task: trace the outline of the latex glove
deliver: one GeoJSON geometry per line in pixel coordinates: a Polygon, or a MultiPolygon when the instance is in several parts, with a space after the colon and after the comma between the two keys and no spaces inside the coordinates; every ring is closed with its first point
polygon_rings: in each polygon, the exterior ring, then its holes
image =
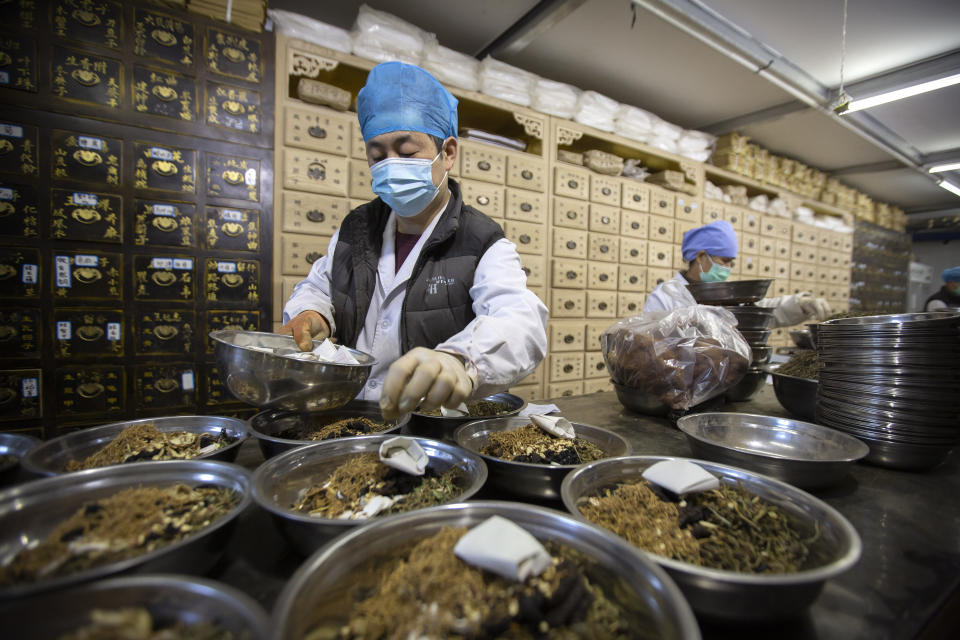
{"type": "Polygon", "coordinates": [[[330,327],[326,320],[319,312],[308,310],[300,313],[279,329],[278,333],[292,335],[300,351],[310,351],[314,350],[313,340],[324,340],[330,336],[330,327]]]}
{"type": "Polygon", "coordinates": [[[432,410],[442,405],[449,408],[456,407],[470,396],[474,388],[474,383],[460,358],[449,353],[418,347],[404,355],[391,365],[384,380],[380,406],[384,419],[393,420],[419,407],[423,410],[432,410]]]}
{"type": "Polygon", "coordinates": [[[831,314],[831,309],[829,304],[824,298],[816,298],[809,292],[802,292],[796,295],[799,306],[808,317],[814,317],[820,322],[825,321],[831,314]]]}

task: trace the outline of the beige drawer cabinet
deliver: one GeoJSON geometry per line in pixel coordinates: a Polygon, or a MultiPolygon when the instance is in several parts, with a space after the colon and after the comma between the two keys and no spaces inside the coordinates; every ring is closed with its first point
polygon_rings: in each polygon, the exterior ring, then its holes
{"type": "Polygon", "coordinates": [[[771,279],[776,277],[776,260],[769,258],[757,258],[757,265],[756,274],[758,278],[771,279]]]}
{"type": "Polygon", "coordinates": [[[347,196],[348,176],[348,162],[347,158],[316,152],[286,147],[283,151],[283,187],[291,189],[342,196],[347,196]]]}
{"type": "Polygon", "coordinates": [[[585,344],[585,325],[584,321],[553,320],[548,323],[548,333],[549,349],[550,353],[559,352],[583,352],[585,344]]]}
{"type": "Polygon", "coordinates": [[[649,187],[649,199],[650,197],[649,209],[651,213],[668,217],[674,217],[675,205],[675,200],[676,196],[671,192],[663,188],[651,185],[649,187]]]}
{"type": "Polygon", "coordinates": [[[645,266],[647,263],[650,241],[641,239],[625,237],[621,239],[619,261],[622,265],[645,266]]]}
{"type": "Polygon", "coordinates": [[[586,317],[591,318],[615,318],[617,310],[617,293],[614,291],[596,291],[586,290],[586,317]]]}
{"type": "Polygon", "coordinates": [[[290,146],[344,156],[349,155],[351,146],[351,130],[353,118],[348,115],[321,108],[287,106],[284,110],[284,144],[290,146]]]}
{"type": "Polygon", "coordinates": [[[277,319],[280,320],[281,318],[283,307],[292,295],[294,288],[304,279],[299,276],[291,276],[285,275],[280,277],[279,287],[281,295],[280,305],[275,314],[277,319]]]}
{"type": "Polygon", "coordinates": [[[556,288],[586,289],[587,267],[587,262],[584,260],[566,259],[552,259],[550,286],[556,288]]]}
{"type": "Polygon", "coordinates": [[[603,355],[601,351],[591,351],[584,354],[584,377],[588,379],[605,378],[609,377],[603,355]]]}
{"type": "Polygon", "coordinates": [[[586,316],[586,292],[583,290],[567,289],[552,289],[550,293],[550,314],[552,318],[582,318],[586,316]]]}
{"type": "Polygon", "coordinates": [[[742,229],[744,233],[755,234],[762,234],[761,214],[746,208],[742,210],[742,229]]]}
{"type": "Polygon", "coordinates": [[[492,218],[503,219],[505,210],[505,189],[501,186],[480,181],[464,179],[460,183],[463,202],[479,210],[492,218]]]}
{"type": "Polygon", "coordinates": [[[738,261],[740,268],[740,278],[746,280],[759,278],[759,258],[747,255],[742,255],[738,261]]]}
{"type": "Polygon", "coordinates": [[[644,292],[648,290],[647,283],[647,268],[643,266],[638,266],[622,264],[619,267],[618,290],[629,292],[644,292]]]}
{"type": "Polygon", "coordinates": [[[790,262],[786,260],[774,260],[776,279],[789,279],[790,275],[790,262]]]}
{"type": "Polygon", "coordinates": [[[609,263],[592,261],[588,262],[587,289],[606,290],[617,290],[618,280],[618,265],[609,263]]]}
{"type": "Polygon", "coordinates": [[[613,262],[617,262],[619,253],[620,240],[619,236],[615,235],[597,233],[589,232],[589,240],[588,259],[594,261],[613,262]]]}
{"type": "Polygon", "coordinates": [[[548,355],[548,363],[549,379],[551,383],[579,380],[583,380],[583,364],[584,360],[582,351],[575,353],[559,353],[548,355]]]}
{"type": "Polygon", "coordinates": [[[789,240],[778,238],[775,242],[775,258],[789,260],[791,256],[791,243],[789,240]]]}
{"type": "Polygon", "coordinates": [[[673,278],[675,271],[669,268],[649,267],[647,269],[647,281],[648,289],[651,291],[657,286],[673,278]]]}
{"type": "Polygon", "coordinates": [[[741,253],[747,253],[755,255],[759,255],[760,249],[760,238],[758,234],[753,234],[744,233],[739,234],[740,250],[741,253]]]}
{"type": "Polygon", "coordinates": [[[601,341],[601,336],[612,323],[610,320],[587,320],[586,327],[586,342],[585,347],[588,352],[597,351],[601,350],[602,346],[601,341]]]}
{"type": "Polygon", "coordinates": [[[665,267],[673,269],[673,251],[674,247],[671,243],[650,241],[648,244],[648,250],[647,265],[651,267],[665,267]]]}
{"type": "Polygon", "coordinates": [[[623,209],[621,212],[621,217],[620,234],[623,236],[644,239],[648,238],[650,213],[623,209]]]}
{"type": "Polygon", "coordinates": [[[625,179],[621,184],[621,208],[641,212],[646,212],[650,211],[650,186],[630,179],[625,179]]]}
{"type": "Polygon", "coordinates": [[[286,275],[299,275],[304,276],[308,274],[314,262],[325,255],[329,246],[330,238],[318,236],[292,236],[282,235],[281,240],[281,249],[282,253],[280,257],[282,273],[286,275]]]}
{"type": "Polygon", "coordinates": [[[364,162],[351,160],[349,163],[349,177],[348,192],[350,197],[358,199],[371,200],[377,197],[372,190],[371,184],[372,178],[368,165],[364,162]]]}
{"type": "Polygon", "coordinates": [[[685,233],[702,225],[696,223],[687,221],[677,220],[674,225],[673,243],[678,249],[681,247],[683,239],[685,233]]]}
{"type": "Polygon", "coordinates": [[[554,167],[554,195],[583,200],[589,200],[590,173],[588,170],[564,165],[554,167]]]}
{"type": "Polygon", "coordinates": [[[776,258],[776,239],[771,235],[760,234],[760,240],[759,255],[762,257],[776,258]]]}
{"type": "Polygon", "coordinates": [[[704,225],[706,224],[724,219],[724,205],[720,202],[712,200],[705,200],[703,206],[703,211],[701,219],[704,225]]]}
{"type": "Polygon", "coordinates": [[[542,256],[530,254],[520,254],[522,269],[526,276],[526,283],[528,287],[542,287],[547,285],[545,260],[542,256]]]}
{"type": "Polygon", "coordinates": [[[589,230],[591,231],[617,235],[620,230],[620,209],[606,205],[590,204],[589,230]]]}
{"type": "Polygon", "coordinates": [[[743,229],[744,215],[744,211],[741,207],[730,205],[724,205],[724,214],[723,218],[729,222],[733,228],[739,232],[743,229]]]}
{"type": "Polygon", "coordinates": [[[614,390],[612,384],[608,378],[604,377],[602,380],[600,378],[584,380],[582,384],[582,390],[583,394],[592,394],[612,391],[614,390]]]}
{"type": "Polygon", "coordinates": [[[608,205],[615,207],[619,207],[621,202],[621,183],[619,178],[615,177],[592,173],[590,177],[590,198],[591,202],[608,205]]]}
{"type": "Polygon", "coordinates": [[[583,391],[583,381],[570,382],[556,383],[546,385],[546,398],[567,397],[582,395],[583,391]]]}
{"type": "Polygon", "coordinates": [[[553,257],[563,258],[586,259],[588,251],[588,232],[570,229],[558,228],[554,228],[552,235],[552,249],[551,253],[553,257]]]}
{"type": "Polygon", "coordinates": [[[521,189],[506,187],[506,205],[504,215],[505,219],[541,224],[546,223],[546,196],[543,194],[521,189]]]}
{"type": "Polygon", "coordinates": [[[460,174],[462,178],[478,180],[500,184],[504,184],[506,172],[506,152],[488,145],[464,140],[460,142],[459,148],[460,162],[460,174]]]}
{"type": "Polygon", "coordinates": [[[675,210],[674,215],[675,219],[691,222],[703,222],[703,201],[684,194],[676,196],[675,210]]]}
{"type": "Polygon", "coordinates": [[[350,211],[348,200],[340,197],[306,193],[282,189],[281,200],[282,231],[289,233],[330,236],[338,230],[343,220],[350,211]]]}
{"type": "MultiPolygon", "coordinates": [[[[356,116],[351,117],[351,139],[350,154],[351,158],[359,160],[366,161],[367,159],[365,144],[362,135],[362,131],[356,116]]],[[[459,164],[459,154],[458,159],[455,164],[459,164]]]]}
{"type": "Polygon", "coordinates": [[[636,315],[642,311],[645,298],[644,294],[640,293],[619,292],[617,296],[617,317],[621,318],[636,315]]]}
{"type": "Polygon", "coordinates": [[[506,158],[506,183],[508,187],[519,188],[543,193],[546,189],[546,166],[543,160],[533,156],[529,157],[516,154],[508,154],[506,158]]]}
{"type": "Polygon", "coordinates": [[[671,243],[674,241],[676,224],[699,224],[697,223],[688,223],[657,215],[651,215],[649,218],[649,223],[648,238],[652,241],[671,243]]]}
{"type": "Polygon", "coordinates": [[[507,220],[503,224],[504,232],[507,238],[516,244],[518,252],[523,253],[530,253],[539,255],[544,253],[546,229],[544,225],[524,222],[512,221],[507,220]]]}
{"type": "Polygon", "coordinates": [[[554,196],[552,199],[552,221],[554,226],[583,230],[587,230],[589,223],[589,203],[585,201],[554,196]]]}
{"type": "Polygon", "coordinates": [[[525,378],[522,383],[509,389],[509,393],[517,396],[526,402],[535,402],[543,398],[543,385],[540,383],[527,383],[525,378]]]}

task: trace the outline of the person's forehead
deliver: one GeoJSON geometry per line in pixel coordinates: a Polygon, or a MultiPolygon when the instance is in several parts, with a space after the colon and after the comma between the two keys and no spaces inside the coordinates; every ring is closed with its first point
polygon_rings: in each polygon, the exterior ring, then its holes
{"type": "Polygon", "coordinates": [[[388,147],[394,144],[410,141],[423,145],[430,142],[430,138],[427,134],[416,131],[411,131],[400,130],[381,134],[372,138],[365,144],[369,145],[388,147]]]}

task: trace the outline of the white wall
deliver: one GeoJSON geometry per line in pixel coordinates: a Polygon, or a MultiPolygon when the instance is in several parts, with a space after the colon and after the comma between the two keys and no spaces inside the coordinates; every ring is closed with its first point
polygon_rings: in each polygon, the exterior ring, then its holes
{"type": "Polygon", "coordinates": [[[914,261],[930,265],[933,271],[933,279],[930,284],[922,285],[911,283],[908,301],[909,306],[908,311],[919,311],[925,300],[943,285],[940,275],[945,268],[960,266],[960,238],[951,240],[941,240],[914,242],[912,246],[914,257],[914,261]]]}

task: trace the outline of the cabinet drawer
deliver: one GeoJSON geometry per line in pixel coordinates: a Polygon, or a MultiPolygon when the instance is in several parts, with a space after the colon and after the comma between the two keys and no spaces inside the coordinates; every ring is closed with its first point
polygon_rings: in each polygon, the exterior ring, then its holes
{"type": "Polygon", "coordinates": [[[554,191],[555,195],[570,197],[577,199],[584,200],[588,200],[590,174],[588,170],[565,166],[556,166],[554,169],[554,191]]]}
{"type": "Polygon", "coordinates": [[[701,221],[705,224],[724,219],[724,207],[723,203],[711,200],[705,200],[703,206],[703,211],[701,221]]]}
{"type": "Polygon", "coordinates": [[[492,218],[503,219],[505,210],[504,197],[505,187],[479,181],[469,180],[460,181],[463,202],[479,210],[492,218]]]}
{"type": "Polygon", "coordinates": [[[690,222],[703,222],[703,208],[701,200],[685,195],[677,195],[674,216],[677,220],[682,220],[690,222]]]}
{"type": "Polygon", "coordinates": [[[775,270],[775,275],[778,280],[783,279],[789,279],[790,275],[790,262],[785,260],[774,260],[775,270]]]}
{"type": "Polygon", "coordinates": [[[510,388],[509,393],[517,396],[526,402],[534,402],[540,400],[544,397],[543,392],[543,385],[540,383],[527,383],[525,378],[519,385],[510,388]]]}
{"type": "Polygon", "coordinates": [[[776,216],[774,224],[774,233],[777,238],[783,240],[790,241],[792,236],[792,231],[793,223],[788,219],[777,217],[776,216]]]}
{"type": "Polygon", "coordinates": [[[648,238],[653,241],[669,243],[673,243],[676,223],[674,219],[661,216],[651,215],[649,219],[649,227],[648,238]]]}
{"type": "Polygon", "coordinates": [[[791,256],[791,241],[779,238],[775,240],[775,258],[789,260],[791,256]]]}
{"type": "Polygon", "coordinates": [[[820,249],[831,249],[833,240],[835,236],[835,233],[830,231],[824,230],[819,230],[817,237],[817,243],[820,249]]]}
{"type": "Polygon", "coordinates": [[[760,234],[760,241],[759,256],[765,257],[776,258],[776,240],[772,235],[760,234]]]}
{"type": "Polygon", "coordinates": [[[307,275],[314,262],[325,255],[329,246],[330,238],[317,236],[304,237],[284,236],[281,239],[282,252],[281,261],[282,273],[289,275],[307,275]]]}
{"type": "Polygon", "coordinates": [[[615,207],[619,207],[621,200],[621,186],[619,178],[611,176],[596,174],[591,174],[590,179],[590,201],[598,203],[608,205],[615,207]]]}
{"type": "MultiPolygon", "coordinates": [[[[688,262],[683,259],[680,247],[674,247],[672,264],[673,270],[684,271],[688,266],[688,262]]],[[[731,269],[731,275],[739,275],[739,264],[735,262],[731,269]]]]}
{"type": "Polygon", "coordinates": [[[740,248],[741,253],[747,253],[756,255],[760,255],[760,236],[755,234],[742,233],[744,234],[739,234],[740,248]]]}
{"type": "Polygon", "coordinates": [[[286,107],[284,118],[284,144],[292,146],[344,156],[350,154],[353,118],[330,110],[302,107],[286,107]]]}
{"type": "Polygon", "coordinates": [[[629,238],[621,238],[621,245],[619,257],[620,264],[642,266],[647,264],[649,248],[649,241],[641,239],[629,238]]]}
{"type": "Polygon", "coordinates": [[[504,218],[542,224],[546,222],[546,198],[543,194],[507,187],[506,192],[506,205],[504,218]]]}
{"type": "Polygon", "coordinates": [[[549,344],[550,353],[557,352],[574,351],[581,352],[584,350],[585,340],[585,325],[584,321],[551,321],[548,326],[549,344]]]}
{"type": "Polygon", "coordinates": [[[625,317],[637,315],[642,312],[645,296],[643,293],[628,293],[622,292],[617,294],[617,317],[625,317]]]}
{"type": "Polygon", "coordinates": [[[684,234],[688,231],[703,225],[688,221],[676,220],[674,224],[674,228],[673,243],[678,246],[678,251],[679,253],[679,248],[682,244],[684,234]]]}
{"type": "Polygon", "coordinates": [[[778,218],[770,215],[761,215],[760,220],[760,233],[762,237],[770,238],[774,239],[777,238],[776,231],[778,227],[778,218]]]}
{"type": "Polygon", "coordinates": [[[652,267],[672,267],[673,263],[673,245],[668,243],[661,242],[649,241],[648,250],[647,264],[652,267]]]}
{"type": "Polygon", "coordinates": [[[646,212],[623,210],[621,212],[621,219],[620,234],[624,236],[646,239],[648,237],[649,223],[648,219],[651,216],[646,212]]]}
{"type": "Polygon", "coordinates": [[[590,216],[589,227],[590,231],[612,234],[617,235],[620,229],[620,212],[619,208],[596,204],[590,204],[590,216]]]}
{"type": "Polygon", "coordinates": [[[730,222],[732,227],[739,232],[743,229],[743,225],[744,217],[742,208],[734,205],[725,205],[723,218],[729,222],[730,222]]]}
{"type": "Polygon", "coordinates": [[[543,382],[544,376],[543,374],[545,367],[542,363],[530,374],[525,378],[521,379],[521,383],[525,385],[539,384],[539,383],[543,382]]]}
{"type": "Polygon", "coordinates": [[[802,275],[799,279],[809,282],[815,282],[819,281],[818,275],[819,271],[815,264],[799,263],[803,268],[802,275]]]}
{"type": "Polygon", "coordinates": [[[538,287],[534,287],[528,286],[527,289],[535,294],[540,301],[544,303],[544,305],[549,305],[549,299],[547,293],[547,286],[538,287]]]}
{"type": "Polygon", "coordinates": [[[504,183],[506,168],[506,153],[490,146],[464,141],[460,141],[460,148],[461,161],[460,172],[461,177],[500,184],[504,183]]]}
{"type": "Polygon", "coordinates": [[[542,160],[527,157],[508,155],[506,159],[507,166],[506,185],[539,192],[544,192],[546,188],[546,165],[542,160]]]}
{"type": "Polygon", "coordinates": [[[293,294],[293,291],[296,285],[304,279],[298,276],[282,276],[280,279],[280,289],[282,297],[280,308],[277,313],[277,316],[280,316],[282,312],[282,308],[293,294]]]}
{"type": "Polygon", "coordinates": [[[675,196],[667,190],[656,186],[649,186],[649,199],[650,197],[649,208],[650,212],[659,215],[670,217],[674,217],[675,207],[675,196]]]}
{"type": "Polygon", "coordinates": [[[617,277],[618,268],[616,264],[597,262],[588,262],[588,269],[587,288],[591,289],[606,290],[616,290],[618,282],[617,277]]]}
{"type": "Polygon", "coordinates": [[[620,291],[637,292],[643,292],[647,291],[647,268],[642,266],[637,266],[621,264],[619,268],[618,287],[620,291]]]}
{"type": "Polygon", "coordinates": [[[551,286],[558,288],[565,288],[586,289],[586,284],[587,262],[582,260],[559,260],[555,259],[552,264],[551,275],[551,286]]]}
{"type": "Polygon", "coordinates": [[[746,280],[759,278],[759,258],[752,256],[748,256],[744,255],[737,261],[740,266],[740,278],[746,280]]]}
{"type": "Polygon", "coordinates": [[[840,250],[849,254],[852,250],[853,240],[853,233],[845,233],[840,235],[840,250]]]}
{"type": "Polygon", "coordinates": [[[588,352],[595,351],[602,350],[601,337],[604,332],[612,323],[607,320],[588,320],[586,324],[586,340],[585,347],[588,352]]]}
{"type": "Polygon", "coordinates": [[[528,287],[540,287],[546,285],[546,279],[544,259],[540,256],[535,256],[528,254],[521,254],[522,269],[526,275],[527,281],[526,283],[528,287]]]}
{"type": "Polygon", "coordinates": [[[761,215],[749,209],[742,209],[741,217],[742,229],[745,233],[758,234],[762,233],[761,215]]]}
{"type": "Polygon", "coordinates": [[[612,291],[594,291],[588,290],[586,293],[586,316],[589,318],[615,318],[617,311],[617,293],[612,291]]]}
{"type": "Polygon", "coordinates": [[[814,232],[814,228],[809,225],[801,223],[798,223],[793,225],[791,236],[791,240],[793,243],[806,244],[817,244],[816,240],[816,236],[814,232]]]}
{"type": "MultiPolygon", "coordinates": [[[[351,118],[351,147],[350,154],[352,158],[366,162],[367,160],[366,149],[359,123],[355,118],[351,118]]],[[[457,162],[459,162],[459,155],[457,162]]]]}
{"type": "Polygon", "coordinates": [[[609,377],[606,367],[602,352],[598,351],[588,352],[584,354],[584,377],[588,379],[605,379],[609,377]]]}
{"type": "Polygon", "coordinates": [[[590,394],[613,391],[614,389],[610,380],[605,377],[601,380],[599,377],[595,379],[585,380],[583,383],[583,394],[590,394]]]}
{"type": "Polygon", "coordinates": [[[656,286],[670,279],[675,275],[673,269],[654,267],[647,267],[647,281],[648,289],[652,291],[656,286]]]}
{"type": "Polygon", "coordinates": [[[824,285],[831,285],[835,284],[833,281],[831,272],[827,269],[821,269],[816,271],[817,278],[817,282],[824,285]]]}
{"type": "Polygon", "coordinates": [[[586,259],[588,244],[586,231],[581,231],[569,229],[556,228],[553,230],[552,249],[552,255],[555,257],[586,259]]]}
{"type": "Polygon", "coordinates": [[[283,152],[283,186],[287,188],[342,196],[347,196],[348,170],[348,161],[345,157],[341,157],[298,149],[286,148],[283,152]]]}
{"type": "Polygon", "coordinates": [[[551,318],[580,318],[585,317],[586,297],[586,292],[582,290],[566,289],[555,289],[550,292],[551,305],[549,305],[551,318]]]}
{"type": "Polygon", "coordinates": [[[787,278],[775,280],[767,294],[767,297],[780,297],[791,293],[790,282],[787,278]]]}
{"type": "Polygon", "coordinates": [[[776,260],[769,258],[757,258],[756,276],[763,279],[776,278],[776,260]]]}
{"type": "Polygon", "coordinates": [[[377,197],[372,190],[371,185],[372,178],[368,166],[365,162],[351,160],[349,164],[349,197],[354,198],[372,200],[377,197]]]}
{"type": "Polygon", "coordinates": [[[506,237],[516,244],[518,252],[522,253],[543,254],[545,245],[544,237],[546,229],[545,225],[524,222],[510,221],[505,221],[503,225],[506,237]]]}
{"type": "Polygon", "coordinates": [[[642,212],[646,212],[650,210],[650,187],[633,180],[624,180],[621,184],[621,204],[622,208],[642,212]]]}
{"type": "Polygon", "coordinates": [[[552,219],[554,226],[584,230],[588,229],[589,209],[589,204],[585,201],[571,199],[558,197],[553,197],[553,203],[552,208],[553,212],[552,219]]]}
{"type": "Polygon", "coordinates": [[[578,353],[569,353],[553,354],[549,356],[549,378],[551,383],[578,380],[583,380],[583,352],[578,353]]]}
{"type": "Polygon", "coordinates": [[[330,236],[338,229],[343,220],[350,210],[348,200],[334,196],[314,195],[299,192],[282,190],[282,231],[298,234],[308,234],[330,236]]]}
{"type": "Polygon", "coordinates": [[[618,262],[620,238],[618,236],[589,232],[589,242],[588,259],[607,262],[618,262]]]}
{"type": "Polygon", "coordinates": [[[582,395],[583,391],[583,384],[581,380],[574,382],[567,382],[551,384],[546,385],[546,398],[569,397],[582,395]]]}

